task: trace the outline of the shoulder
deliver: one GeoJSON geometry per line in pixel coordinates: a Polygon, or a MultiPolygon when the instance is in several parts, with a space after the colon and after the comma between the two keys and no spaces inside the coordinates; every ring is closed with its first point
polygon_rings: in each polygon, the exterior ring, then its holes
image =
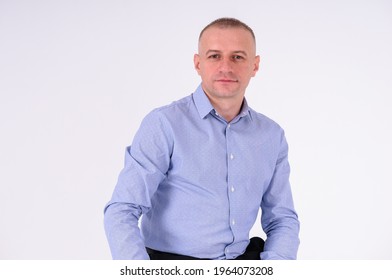
{"type": "Polygon", "coordinates": [[[257,127],[261,129],[271,131],[269,132],[274,132],[279,134],[284,133],[283,129],[277,122],[263,114],[256,111],[251,108],[249,108],[249,112],[252,119],[252,120],[257,127]]]}
{"type": "Polygon", "coordinates": [[[162,129],[168,129],[173,122],[180,120],[183,116],[187,114],[192,106],[192,96],[190,95],[185,97],[166,105],[156,108],[151,111],[144,117],[142,121],[141,126],[148,127],[151,129],[157,129],[158,127],[162,129]]]}
{"type": "Polygon", "coordinates": [[[257,131],[256,134],[258,135],[259,139],[263,139],[264,143],[270,143],[270,150],[282,151],[287,153],[288,147],[287,143],[284,129],[275,121],[263,114],[257,112],[250,108],[250,113],[252,118],[252,122],[255,127],[253,128],[257,131]]]}
{"type": "Polygon", "coordinates": [[[175,116],[179,114],[186,113],[189,109],[191,106],[193,102],[192,97],[191,95],[184,97],[169,104],[154,109],[146,116],[164,117],[168,117],[175,116]]]}
{"type": "Polygon", "coordinates": [[[192,96],[193,95],[189,95],[185,97],[184,97],[169,104],[156,108],[152,111],[152,113],[156,113],[167,114],[173,113],[179,110],[183,110],[189,108],[189,106],[193,103],[192,96]]]}

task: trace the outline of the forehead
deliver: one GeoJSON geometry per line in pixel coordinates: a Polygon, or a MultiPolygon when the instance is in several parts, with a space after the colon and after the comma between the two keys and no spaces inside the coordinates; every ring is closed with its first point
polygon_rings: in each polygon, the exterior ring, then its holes
{"type": "Polygon", "coordinates": [[[255,52],[255,43],[254,39],[249,31],[244,28],[240,27],[218,27],[212,26],[205,30],[200,39],[199,44],[199,49],[210,49],[210,48],[222,50],[230,49],[243,50],[250,52],[255,52]]]}

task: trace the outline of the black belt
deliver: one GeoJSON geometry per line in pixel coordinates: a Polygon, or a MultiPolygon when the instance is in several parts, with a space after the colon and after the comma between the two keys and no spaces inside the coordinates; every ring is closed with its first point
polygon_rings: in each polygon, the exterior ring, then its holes
{"type": "MultiPolygon", "coordinates": [[[[264,248],[264,240],[258,237],[254,237],[250,239],[250,242],[245,251],[242,255],[238,256],[235,260],[260,260],[260,254],[264,248]]],[[[149,255],[151,260],[209,260],[205,258],[198,258],[190,256],[171,253],[165,252],[160,251],[145,247],[149,255]]]]}

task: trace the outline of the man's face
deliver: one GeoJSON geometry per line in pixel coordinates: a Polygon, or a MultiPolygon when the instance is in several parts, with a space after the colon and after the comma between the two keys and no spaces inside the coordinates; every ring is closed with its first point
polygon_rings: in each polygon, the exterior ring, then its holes
{"type": "Polygon", "coordinates": [[[230,99],[240,101],[242,101],[246,89],[251,78],[254,77],[259,68],[260,57],[255,55],[255,42],[250,32],[242,28],[229,28],[209,27],[203,34],[199,43],[199,53],[194,55],[194,62],[195,68],[201,77],[203,89],[210,98],[217,102],[230,99]]]}

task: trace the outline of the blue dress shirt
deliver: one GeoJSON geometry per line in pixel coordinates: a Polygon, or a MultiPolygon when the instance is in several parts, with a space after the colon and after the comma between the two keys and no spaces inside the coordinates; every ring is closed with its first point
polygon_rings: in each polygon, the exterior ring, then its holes
{"type": "Polygon", "coordinates": [[[283,130],[275,122],[249,108],[245,99],[240,114],[229,123],[216,113],[200,85],[193,94],[169,105],[154,110],[146,116],[134,138],[132,145],[126,149],[125,165],[119,176],[112,198],[105,208],[105,228],[113,259],[149,259],[145,246],[157,250],[201,258],[218,259],[233,259],[244,252],[249,242],[249,233],[257,218],[258,210],[262,209],[261,223],[267,237],[261,259],[296,259],[299,242],[298,236],[299,224],[294,208],[289,179],[290,168],[287,157],[288,149],[283,130]],[[139,230],[139,220],[142,216],[139,230]]]}

